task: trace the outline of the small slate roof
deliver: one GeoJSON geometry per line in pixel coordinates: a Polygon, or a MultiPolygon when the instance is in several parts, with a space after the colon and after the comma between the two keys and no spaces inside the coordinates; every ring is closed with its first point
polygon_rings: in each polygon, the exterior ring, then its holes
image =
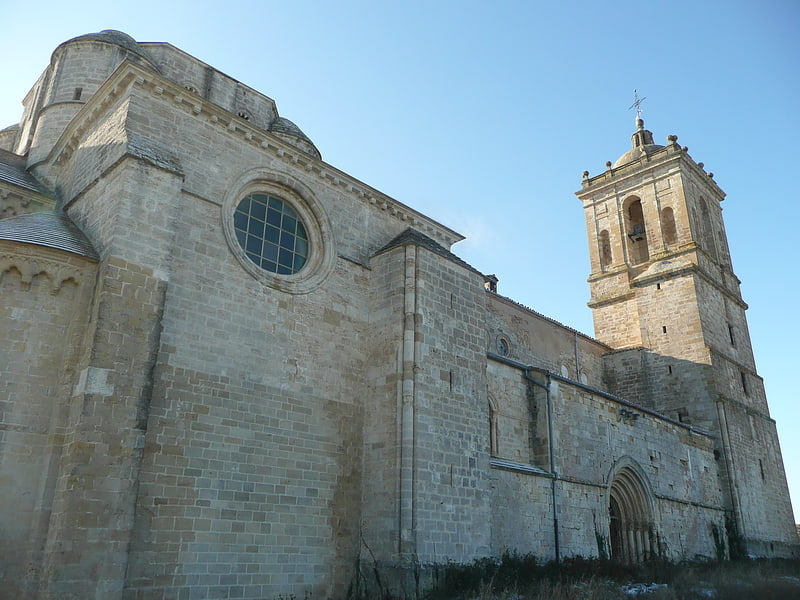
{"type": "Polygon", "coordinates": [[[61,250],[93,259],[99,258],[91,243],[82,232],[67,215],[60,211],[52,211],[48,210],[10,217],[0,220],[0,240],[11,241],[42,246],[61,250]]]}
{"type": "Polygon", "coordinates": [[[411,228],[407,228],[373,255],[377,255],[397,247],[413,244],[424,248],[482,276],[482,273],[445,248],[433,239],[411,228]]]}
{"type": "Polygon", "coordinates": [[[23,158],[8,152],[0,150],[0,180],[7,183],[30,190],[43,195],[48,196],[47,192],[41,187],[33,176],[25,170],[23,158]]]}

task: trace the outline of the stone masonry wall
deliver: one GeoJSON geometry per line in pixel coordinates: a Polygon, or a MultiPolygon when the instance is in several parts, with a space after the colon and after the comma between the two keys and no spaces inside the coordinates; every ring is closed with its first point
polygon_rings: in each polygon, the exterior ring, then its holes
{"type": "Polygon", "coordinates": [[[216,70],[212,67],[168,44],[158,43],[145,43],[140,45],[154,61],[164,76],[182,85],[187,90],[187,100],[195,94],[220,106],[234,114],[245,111],[248,121],[265,130],[277,115],[277,109],[273,100],[216,70]]]}
{"type": "MultiPolygon", "coordinates": [[[[120,253],[151,266],[167,284],[140,479],[126,597],[148,597],[173,591],[197,596],[233,593],[255,598],[282,593],[339,594],[350,580],[358,545],[362,411],[368,395],[364,375],[367,367],[368,273],[360,263],[408,224],[309,171],[249,144],[178,107],[134,93],[124,105],[124,133],[130,140],[134,134],[179,158],[182,173],[153,170],[141,181],[123,166],[133,159],[125,159],[96,182],[85,175],[71,180],[92,182],[69,206],[70,213],[97,243],[100,254],[120,253]],[[302,179],[329,215],[336,252],[355,260],[339,259],[323,288],[306,295],[288,295],[266,287],[245,273],[231,253],[222,234],[219,206],[230,182],[255,165],[302,179]],[[148,178],[171,180],[180,181],[184,192],[151,188],[148,178]],[[169,148],[177,123],[191,145],[169,148]],[[373,224],[367,235],[355,225],[367,220],[373,224]],[[271,509],[257,509],[264,499],[271,509]]],[[[89,153],[74,153],[71,174],[94,162],[89,153]]]]}
{"type": "Polygon", "coordinates": [[[369,360],[366,373],[369,382],[368,395],[364,404],[364,445],[363,472],[370,475],[363,478],[361,527],[363,536],[362,559],[368,562],[371,558],[370,552],[388,563],[400,560],[400,489],[401,439],[400,416],[402,412],[403,334],[405,321],[404,304],[405,247],[400,247],[376,256],[370,262],[370,308],[369,333],[364,341],[368,350],[369,360]]]}
{"type": "Polygon", "coordinates": [[[112,597],[120,592],[127,564],[135,494],[143,444],[143,432],[150,395],[149,376],[158,342],[160,312],[163,308],[164,284],[149,271],[118,258],[113,258],[101,263],[91,322],[83,342],[85,351],[80,361],[70,404],[47,544],[42,582],[44,598],[84,598],[93,593],[112,597]]]}
{"type": "Polygon", "coordinates": [[[487,352],[498,354],[497,339],[502,336],[508,340],[508,357],[524,364],[543,368],[591,385],[601,385],[603,376],[603,356],[610,348],[587,336],[563,325],[520,304],[496,294],[488,293],[485,298],[488,312],[487,352]]]}
{"type": "Polygon", "coordinates": [[[70,215],[81,224],[103,256],[89,321],[84,334],[84,347],[73,389],[54,504],[54,516],[46,548],[44,597],[84,597],[91,590],[112,596],[121,593],[127,566],[139,472],[153,388],[152,372],[158,352],[167,283],[166,276],[172,237],[169,233],[170,210],[161,210],[159,199],[174,197],[180,185],[179,177],[133,160],[123,161],[100,183],[87,189],[78,202],[71,205],[70,215]],[[158,234],[145,244],[141,239],[142,223],[147,223],[150,232],[158,234]],[[102,210],[110,197],[111,210],[102,210]]]}
{"type": "MultiPolygon", "coordinates": [[[[557,511],[559,520],[559,542],[562,555],[596,556],[608,551],[608,489],[615,465],[624,459],[636,462],[646,475],[655,508],[655,527],[661,537],[662,549],[670,559],[680,559],[696,555],[715,556],[712,525],[720,531],[724,528],[724,513],[712,438],[643,412],[637,411],[560,380],[551,382],[553,413],[557,511]]],[[[545,499],[552,494],[548,473],[524,473],[521,468],[497,466],[492,475],[498,495],[492,503],[506,513],[523,515],[518,525],[528,523],[529,529],[517,530],[495,526],[493,540],[494,550],[513,549],[551,558],[554,546],[552,504],[545,499]],[[507,497],[501,493],[513,489],[525,492],[507,497]],[[515,546],[522,542],[529,546],[515,546]]],[[[498,365],[490,372],[515,371],[515,367],[498,365]]]]}
{"type": "Polygon", "coordinates": [[[367,395],[363,375],[367,367],[362,349],[367,283],[362,267],[340,260],[325,287],[307,295],[289,295],[265,286],[246,273],[227,249],[216,206],[184,195],[177,237],[183,242],[176,248],[169,289],[137,509],[137,523],[126,597],[135,598],[185,592],[195,597],[217,597],[222,594],[248,598],[270,597],[286,593],[340,596],[347,586],[357,550],[361,479],[362,405],[367,395]]]}
{"type": "Polygon", "coordinates": [[[81,345],[81,335],[94,281],[94,261],[49,248],[4,242],[0,246],[0,339],[4,340],[0,348],[0,483],[4,491],[4,508],[0,515],[0,579],[14,583],[18,595],[10,594],[9,598],[35,598],[53,500],[55,478],[64,437],[65,411],[81,345]]]}
{"type": "Polygon", "coordinates": [[[416,437],[415,452],[415,507],[416,553],[421,562],[469,561],[489,553],[488,436],[488,401],[486,397],[484,295],[482,275],[420,247],[417,252],[417,310],[419,317],[415,366],[416,437]]]}
{"type": "MultiPolygon", "coordinates": [[[[723,527],[723,508],[712,438],[645,413],[630,409],[591,393],[560,382],[554,397],[555,446],[558,456],[556,468],[564,479],[571,480],[579,487],[611,483],[608,479],[614,465],[624,458],[632,459],[644,470],[656,504],[655,523],[670,559],[679,559],[699,554],[713,557],[714,547],[710,524],[723,527]],[[675,518],[668,526],[659,521],[675,518]]],[[[594,522],[603,523],[607,514],[586,503],[585,498],[592,498],[592,491],[584,489],[585,497],[573,504],[569,492],[564,499],[564,515],[573,530],[564,532],[565,546],[569,549],[572,535],[590,545],[595,541],[585,534],[594,530],[594,522]]],[[[605,536],[607,531],[605,523],[600,532],[605,536]]]]}
{"type": "Polygon", "coordinates": [[[544,392],[534,384],[524,379],[523,372],[517,369],[509,369],[505,366],[494,362],[488,362],[487,371],[490,401],[492,405],[493,421],[491,425],[493,440],[492,456],[535,467],[546,471],[550,471],[549,442],[547,419],[547,406],[544,392]]]}
{"type": "Polygon", "coordinates": [[[782,458],[774,421],[737,403],[727,401],[719,409],[722,415],[723,433],[731,462],[733,503],[739,514],[742,540],[745,545],[745,551],[754,555],[766,555],[789,556],[797,543],[794,529],[790,527],[794,518],[789,498],[782,458]]]}

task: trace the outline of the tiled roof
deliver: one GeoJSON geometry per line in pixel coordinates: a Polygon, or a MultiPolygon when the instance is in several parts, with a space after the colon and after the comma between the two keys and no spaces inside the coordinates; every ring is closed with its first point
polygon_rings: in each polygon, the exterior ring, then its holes
{"type": "Polygon", "coordinates": [[[374,254],[377,255],[397,247],[413,244],[422,247],[459,265],[481,275],[482,273],[445,248],[433,239],[413,229],[407,228],[374,254]]]}
{"type": "Polygon", "coordinates": [[[41,211],[32,213],[15,216],[0,220],[0,240],[4,240],[37,245],[62,250],[90,258],[97,259],[98,255],[82,231],[62,211],[41,211]]]}
{"type": "Polygon", "coordinates": [[[0,150],[0,181],[6,182],[44,195],[48,195],[41,187],[33,176],[24,169],[24,159],[14,154],[0,150]]]}

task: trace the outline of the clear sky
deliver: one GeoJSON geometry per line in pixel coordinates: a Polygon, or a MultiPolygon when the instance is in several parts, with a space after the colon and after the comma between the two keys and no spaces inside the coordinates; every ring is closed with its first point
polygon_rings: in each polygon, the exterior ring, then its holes
{"type": "Polygon", "coordinates": [[[674,133],[728,194],[723,206],[735,271],[741,280],[757,365],[766,385],[772,415],[777,421],[796,517],[800,520],[800,417],[796,354],[800,331],[797,246],[800,206],[798,195],[800,108],[800,5],[796,0],[556,1],[307,1],[240,1],[34,2],[0,0],[0,77],[0,128],[19,122],[22,101],[58,44],[77,35],[108,29],[121,29],[139,41],[167,41],[276,100],[280,113],[300,126],[331,164],[469,237],[452,249],[482,272],[498,274],[500,292],[581,331],[593,334],[586,279],[589,270],[583,211],[575,196],[584,170],[597,174],[629,148],[634,125],[633,88],[645,97],[643,118],[659,144],[674,133]]]}

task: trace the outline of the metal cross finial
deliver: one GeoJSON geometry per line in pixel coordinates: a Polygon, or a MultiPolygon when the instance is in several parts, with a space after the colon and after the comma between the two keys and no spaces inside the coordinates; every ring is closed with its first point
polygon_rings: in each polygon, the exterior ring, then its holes
{"type": "Polygon", "coordinates": [[[629,108],[629,110],[635,108],[637,113],[637,119],[640,119],[642,113],[641,104],[647,97],[639,98],[637,93],[637,89],[634,89],[634,100],[633,104],[629,108]]]}

